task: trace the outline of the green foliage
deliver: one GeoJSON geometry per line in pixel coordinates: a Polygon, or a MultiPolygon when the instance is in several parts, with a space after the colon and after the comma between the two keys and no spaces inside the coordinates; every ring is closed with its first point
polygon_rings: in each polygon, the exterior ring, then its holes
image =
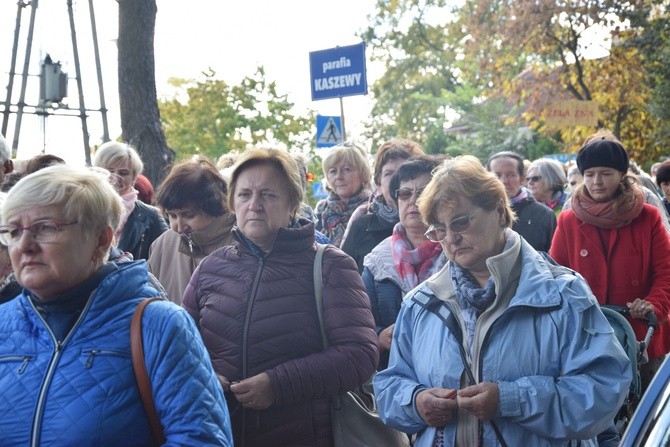
{"type": "Polygon", "coordinates": [[[594,100],[601,106],[598,126],[611,129],[623,142],[640,164],[657,158],[660,148],[668,147],[670,132],[668,105],[670,90],[670,23],[666,0],[577,0],[573,1],[537,0],[530,3],[510,0],[379,0],[369,26],[363,35],[374,58],[385,63],[386,73],[372,88],[376,101],[368,135],[374,141],[396,136],[411,138],[422,143],[429,152],[469,153],[484,159],[495,150],[514,149],[533,159],[548,153],[575,151],[585,136],[597,130],[583,126],[558,132],[544,125],[545,110],[552,101],[568,99],[594,100]],[[614,31],[611,53],[605,58],[590,61],[585,37],[588,32],[600,28],[614,31]]]}
{"type": "Polygon", "coordinates": [[[293,103],[289,101],[287,95],[278,94],[275,82],[266,81],[263,67],[259,67],[254,75],[245,77],[239,85],[231,86],[216,77],[216,73],[212,70],[203,73],[203,80],[171,79],[171,84],[176,89],[172,97],[159,100],[161,120],[168,144],[177,154],[177,160],[183,160],[194,154],[202,154],[215,160],[224,153],[243,150],[249,145],[270,145],[298,151],[305,151],[312,146],[314,117],[312,112],[306,116],[297,116],[292,113],[293,103]]]}

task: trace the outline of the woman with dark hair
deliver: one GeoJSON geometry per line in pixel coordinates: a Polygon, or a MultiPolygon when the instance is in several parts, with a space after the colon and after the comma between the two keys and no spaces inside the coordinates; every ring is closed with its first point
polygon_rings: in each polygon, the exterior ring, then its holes
{"type": "Polygon", "coordinates": [[[586,280],[600,304],[627,306],[631,310],[627,317],[639,339],[645,338],[646,326],[642,320],[653,311],[660,323],[648,348],[650,361],[641,367],[641,377],[644,388],[648,384],[663,358],[670,350],[667,317],[670,309],[670,242],[658,209],[644,202],[644,193],[636,178],[628,173],[629,157],[620,141],[606,138],[588,139],[577,154],[577,165],[585,180],[571,195],[571,208],[560,214],[549,254],[556,262],[579,272],[586,280]]]}
{"type": "Polygon", "coordinates": [[[406,161],[400,165],[389,183],[392,198],[399,212],[399,222],[395,224],[392,234],[381,242],[365,257],[362,277],[370,300],[381,350],[379,369],[385,369],[388,363],[388,357],[394,325],[405,295],[414,288],[440,269],[446,261],[441,245],[425,238],[427,227],[421,219],[417,204],[420,194],[431,179],[431,172],[441,164],[442,159],[431,156],[422,156],[406,161]]]}
{"type": "Polygon", "coordinates": [[[213,164],[203,157],[199,157],[193,160],[174,166],[158,190],[156,201],[168,216],[171,228],[155,241],[150,250],[149,261],[150,270],[164,286],[171,301],[180,304],[184,292],[193,272],[202,259],[219,248],[232,242],[231,230],[235,221],[234,217],[226,208],[227,183],[213,164]]]}
{"type": "Polygon", "coordinates": [[[341,247],[343,251],[351,256],[356,261],[359,271],[362,272],[364,257],[382,241],[391,235],[394,227],[399,222],[397,203],[393,200],[389,184],[391,179],[398,168],[402,163],[411,157],[425,154],[419,143],[409,140],[392,139],[387,141],[379,148],[375,157],[373,179],[378,191],[369,203],[362,206],[352,214],[346,229],[341,247]]]}

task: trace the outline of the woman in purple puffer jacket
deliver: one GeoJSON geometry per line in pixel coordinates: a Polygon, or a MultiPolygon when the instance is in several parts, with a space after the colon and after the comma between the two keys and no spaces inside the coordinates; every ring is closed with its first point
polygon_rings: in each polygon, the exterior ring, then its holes
{"type": "Polygon", "coordinates": [[[378,344],[368,298],[354,260],[334,246],[328,246],[323,257],[323,286],[324,324],[330,347],[324,350],[317,315],[312,271],[316,249],[313,223],[296,217],[303,196],[298,167],[286,151],[251,149],[241,155],[231,175],[229,205],[236,215],[237,225],[233,230],[235,242],[218,250],[203,260],[194,273],[184,295],[183,305],[196,321],[225,391],[232,422],[235,446],[331,446],[330,398],[367,382],[375,370],[378,359],[378,344]]]}

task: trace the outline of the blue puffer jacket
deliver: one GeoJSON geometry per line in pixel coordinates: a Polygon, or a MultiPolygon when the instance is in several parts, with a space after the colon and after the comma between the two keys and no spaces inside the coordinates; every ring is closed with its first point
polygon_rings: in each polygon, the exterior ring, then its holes
{"type": "MultiPolygon", "coordinates": [[[[595,437],[609,427],[628,390],[632,375],[631,364],[583,278],[570,270],[552,265],[513,231],[506,229],[506,238],[515,240],[510,248],[486,261],[495,282],[496,300],[477,320],[468,359],[477,382],[496,382],[499,392],[499,404],[495,421],[506,444],[510,446],[597,446],[595,437]]],[[[462,332],[463,322],[455,296],[448,263],[440,272],[409,293],[401,310],[394,330],[389,367],[375,375],[374,385],[380,416],[384,422],[407,433],[418,433],[415,447],[432,447],[437,428],[428,426],[417,411],[415,399],[419,392],[432,387],[460,389],[467,385],[458,340],[465,338],[462,332]]],[[[480,421],[470,413],[460,410],[444,428],[444,445],[499,445],[490,423],[480,421]]]]}
{"type": "MultiPolygon", "coordinates": [[[[92,295],[74,326],[62,343],[57,343],[51,331],[25,294],[0,306],[0,442],[0,446],[147,446],[153,444],[151,431],[140,399],[130,356],[130,319],[137,305],[144,298],[158,295],[157,291],[147,284],[147,267],[144,261],[121,263],[117,269],[104,278],[92,295]]],[[[169,302],[153,302],[146,308],[143,318],[143,337],[147,370],[150,378],[155,405],[169,446],[232,446],[229,418],[221,388],[213,372],[208,354],[192,321],[184,310],[169,302]]]]}

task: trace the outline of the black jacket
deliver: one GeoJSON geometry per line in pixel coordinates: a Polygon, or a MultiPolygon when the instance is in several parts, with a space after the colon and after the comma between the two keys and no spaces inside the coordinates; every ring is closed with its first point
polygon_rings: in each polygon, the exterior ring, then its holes
{"type": "Polygon", "coordinates": [[[397,222],[390,222],[382,218],[375,214],[366,214],[351,222],[351,227],[344,242],[340,249],[351,256],[356,262],[359,273],[363,273],[363,265],[364,257],[369,253],[383,240],[392,235],[393,229],[397,222]]]}
{"type": "Polygon", "coordinates": [[[550,247],[554,232],[557,225],[557,221],[554,212],[547,206],[536,201],[530,193],[522,202],[511,205],[518,218],[513,225],[512,229],[522,236],[535,250],[539,251],[548,252],[550,247]]]}
{"type": "Polygon", "coordinates": [[[148,259],[149,249],[154,240],[169,228],[165,220],[156,208],[145,204],[138,200],[124,227],[122,235],[117,247],[125,252],[130,252],[135,260],[144,259],[148,259]]]}

